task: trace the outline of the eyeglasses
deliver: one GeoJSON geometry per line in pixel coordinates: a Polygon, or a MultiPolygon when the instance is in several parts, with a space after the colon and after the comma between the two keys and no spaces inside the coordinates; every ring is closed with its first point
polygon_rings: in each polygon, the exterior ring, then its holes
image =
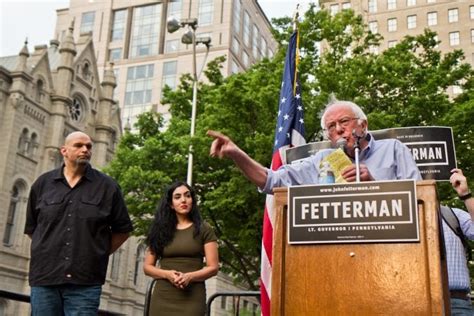
{"type": "Polygon", "coordinates": [[[334,122],[330,122],[327,126],[325,130],[329,133],[331,134],[335,132],[338,124],[342,127],[344,128],[349,127],[350,123],[354,120],[360,119],[357,117],[352,117],[354,118],[348,117],[344,117],[334,122]]]}

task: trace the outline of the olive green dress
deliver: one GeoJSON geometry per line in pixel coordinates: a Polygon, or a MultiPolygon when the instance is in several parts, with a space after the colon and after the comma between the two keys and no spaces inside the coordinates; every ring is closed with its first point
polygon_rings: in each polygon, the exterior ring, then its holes
{"type": "MultiPolygon", "coordinates": [[[[201,316],[205,314],[206,304],[206,291],[204,282],[192,282],[184,289],[177,288],[165,279],[158,279],[154,288],[150,304],[150,310],[149,315],[154,316],[171,316],[175,315],[186,316],[197,315],[201,316]]],[[[208,223],[202,222],[200,234],[193,238],[194,225],[182,230],[177,230],[173,240],[169,245],[164,248],[163,255],[159,262],[160,269],[174,270],[185,273],[202,269],[204,265],[203,261],[204,255],[204,244],[217,240],[215,233],[208,223]]]]}

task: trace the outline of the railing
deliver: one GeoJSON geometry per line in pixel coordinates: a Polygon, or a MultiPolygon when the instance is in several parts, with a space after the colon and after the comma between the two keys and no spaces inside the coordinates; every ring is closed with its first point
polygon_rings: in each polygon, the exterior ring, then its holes
{"type": "Polygon", "coordinates": [[[256,297],[260,302],[260,292],[258,291],[232,291],[230,292],[217,292],[210,296],[208,300],[207,299],[206,310],[206,315],[209,316],[211,312],[211,306],[213,301],[218,297],[234,297],[234,305],[235,303],[234,315],[236,316],[240,315],[240,297],[256,297]],[[235,300],[236,296],[238,298],[235,300]]]}
{"type": "Polygon", "coordinates": [[[30,296],[28,295],[22,294],[6,291],[0,289],[0,297],[3,298],[16,301],[25,302],[29,303],[30,301],[30,296]]]}
{"type": "MultiPolygon", "coordinates": [[[[209,316],[211,312],[211,306],[214,300],[218,297],[238,297],[234,302],[236,307],[234,310],[234,315],[238,316],[240,311],[240,297],[255,297],[260,301],[260,291],[232,291],[230,292],[217,292],[210,296],[207,301],[206,306],[206,315],[209,316]]],[[[156,282],[156,279],[153,279],[149,284],[147,288],[145,299],[144,312],[144,316],[148,316],[150,305],[153,288],[156,282]]]]}

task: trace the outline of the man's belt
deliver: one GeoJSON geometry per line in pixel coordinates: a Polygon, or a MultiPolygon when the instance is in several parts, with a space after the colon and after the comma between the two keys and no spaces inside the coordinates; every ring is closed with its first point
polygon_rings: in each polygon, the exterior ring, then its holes
{"type": "Polygon", "coordinates": [[[457,299],[470,300],[470,295],[469,297],[470,292],[467,290],[450,290],[450,297],[453,298],[457,299]]]}

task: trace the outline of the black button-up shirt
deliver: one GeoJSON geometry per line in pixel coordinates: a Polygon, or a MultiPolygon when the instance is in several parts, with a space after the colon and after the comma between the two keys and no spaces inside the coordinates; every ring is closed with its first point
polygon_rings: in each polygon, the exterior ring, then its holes
{"type": "Polygon", "coordinates": [[[85,174],[72,189],[63,174],[63,167],[53,170],[42,175],[36,180],[31,189],[28,203],[25,230],[26,234],[32,235],[31,254],[29,280],[31,286],[40,286],[66,284],[96,285],[104,283],[106,274],[111,244],[111,237],[113,233],[127,233],[132,231],[132,225],[118,184],[110,177],[94,169],[89,165],[86,169],[85,174]]]}

